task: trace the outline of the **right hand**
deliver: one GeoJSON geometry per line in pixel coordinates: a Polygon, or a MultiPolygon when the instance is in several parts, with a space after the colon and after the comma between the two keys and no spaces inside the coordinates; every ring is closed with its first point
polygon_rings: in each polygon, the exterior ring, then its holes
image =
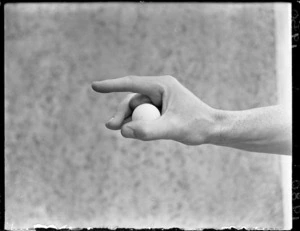
{"type": "Polygon", "coordinates": [[[174,140],[189,145],[198,145],[210,142],[217,137],[216,114],[216,110],[209,106],[203,102],[191,92],[177,81],[173,76],[148,76],[144,77],[136,76],[127,76],[120,78],[92,82],[92,88],[96,91],[101,93],[122,92],[132,92],[136,94],[129,94],[120,104],[115,114],[110,121],[106,123],[107,128],[114,130],[121,130],[121,134],[127,138],[133,138],[146,141],[150,140],[167,139],[174,140]],[[161,109],[161,117],[152,121],[131,121],[131,115],[134,108],[143,103],[151,103],[161,109]]]}

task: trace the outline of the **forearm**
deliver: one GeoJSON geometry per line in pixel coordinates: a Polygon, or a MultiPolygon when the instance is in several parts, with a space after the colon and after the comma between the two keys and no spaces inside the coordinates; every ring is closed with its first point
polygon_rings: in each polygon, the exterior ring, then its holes
{"type": "Polygon", "coordinates": [[[273,106],[240,111],[227,111],[217,110],[216,115],[216,120],[217,132],[211,142],[212,144],[236,148],[256,152],[273,153],[291,155],[291,144],[292,140],[291,127],[291,114],[284,107],[277,105],[278,106],[273,106]]]}

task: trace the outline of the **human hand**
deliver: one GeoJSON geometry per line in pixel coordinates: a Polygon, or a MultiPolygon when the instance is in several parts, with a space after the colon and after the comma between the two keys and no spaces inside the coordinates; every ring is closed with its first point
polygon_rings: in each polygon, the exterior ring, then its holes
{"type": "Polygon", "coordinates": [[[132,92],[135,94],[130,94],[120,103],[114,116],[106,123],[106,127],[113,130],[117,130],[121,129],[121,134],[127,138],[134,138],[146,141],[150,140],[167,139],[174,140],[189,145],[197,145],[211,142],[215,137],[218,129],[215,122],[217,114],[215,109],[207,105],[181,84],[173,76],[148,76],[144,77],[136,76],[128,76],[120,78],[92,82],[92,88],[96,91],[101,93],[122,92],[132,92]],[[158,119],[150,121],[132,121],[131,116],[134,109],[142,103],[151,103],[160,109],[162,115],[158,119]]]}

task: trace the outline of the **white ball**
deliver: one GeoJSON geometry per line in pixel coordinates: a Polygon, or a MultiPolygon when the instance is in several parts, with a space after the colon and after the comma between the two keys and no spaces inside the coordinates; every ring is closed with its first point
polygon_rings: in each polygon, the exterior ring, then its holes
{"type": "Polygon", "coordinates": [[[135,108],[135,109],[132,114],[132,119],[133,121],[140,120],[154,120],[160,117],[160,112],[154,105],[147,103],[143,104],[142,104],[135,108]]]}

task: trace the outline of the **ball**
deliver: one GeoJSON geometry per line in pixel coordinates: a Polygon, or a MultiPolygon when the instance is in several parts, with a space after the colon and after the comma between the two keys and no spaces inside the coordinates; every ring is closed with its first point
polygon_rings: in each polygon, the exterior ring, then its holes
{"type": "Polygon", "coordinates": [[[153,105],[148,103],[144,103],[135,108],[132,114],[132,119],[133,121],[140,120],[154,120],[160,117],[160,111],[153,105]]]}

